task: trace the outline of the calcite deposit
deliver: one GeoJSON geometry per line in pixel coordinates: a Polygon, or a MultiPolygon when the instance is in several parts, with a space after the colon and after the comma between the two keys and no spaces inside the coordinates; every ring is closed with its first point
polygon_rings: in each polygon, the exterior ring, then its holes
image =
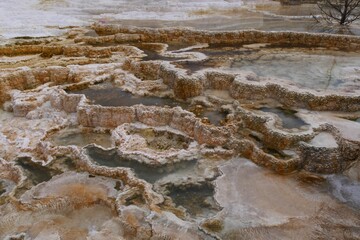
{"type": "Polygon", "coordinates": [[[284,32],[242,31],[212,32],[178,28],[161,29],[126,27],[118,25],[94,24],[91,29],[83,27],[72,28],[64,36],[35,39],[17,39],[0,47],[0,207],[0,239],[355,239],[360,238],[359,186],[360,134],[360,65],[340,61],[339,56],[345,55],[360,64],[360,38],[353,36],[284,32]],[[280,76],[271,73],[276,61],[286,57],[296,65],[299,60],[295,54],[307,56],[311,66],[322,70],[321,60],[333,63],[327,72],[320,71],[321,81],[304,79],[308,76],[292,71],[280,76]]]}

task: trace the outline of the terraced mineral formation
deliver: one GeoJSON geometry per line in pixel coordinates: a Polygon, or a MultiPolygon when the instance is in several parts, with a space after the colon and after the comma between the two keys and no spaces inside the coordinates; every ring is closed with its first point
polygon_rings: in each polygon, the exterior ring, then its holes
{"type": "Polygon", "coordinates": [[[360,157],[360,37],[286,32],[239,31],[211,32],[177,28],[161,29],[139,28],[96,24],[90,29],[77,27],[62,36],[36,39],[17,39],[0,47],[0,188],[0,239],[299,239],[355,239],[360,237],[359,161],[360,157]],[[299,72],[305,65],[313,68],[307,73],[299,72]],[[300,62],[299,55],[307,61],[300,62]]]}

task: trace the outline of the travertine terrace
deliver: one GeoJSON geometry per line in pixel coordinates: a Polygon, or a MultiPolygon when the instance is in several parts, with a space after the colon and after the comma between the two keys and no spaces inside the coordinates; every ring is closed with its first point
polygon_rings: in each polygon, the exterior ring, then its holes
{"type": "Polygon", "coordinates": [[[324,74],[325,83],[308,82],[305,86],[285,77],[265,76],[258,72],[243,69],[241,63],[251,60],[254,64],[265,56],[287,56],[296,63],[296,54],[315,55],[320,51],[327,56],[345,56],[360,62],[360,38],[353,36],[284,32],[242,31],[212,32],[179,28],[155,29],[96,24],[90,28],[80,27],[70,29],[65,35],[45,38],[15,39],[0,47],[0,101],[2,108],[0,112],[0,239],[305,239],[355,239],[360,237],[360,201],[351,188],[359,189],[360,131],[360,66],[333,64],[331,69],[324,74]],[[351,183],[347,193],[336,188],[340,177],[351,183]],[[342,78],[331,79],[338,71],[342,78]]]}

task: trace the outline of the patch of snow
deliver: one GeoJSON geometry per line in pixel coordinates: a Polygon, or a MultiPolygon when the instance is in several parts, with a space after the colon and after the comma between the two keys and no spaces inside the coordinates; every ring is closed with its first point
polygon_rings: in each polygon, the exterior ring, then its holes
{"type": "Polygon", "coordinates": [[[58,29],[70,26],[76,26],[89,25],[95,21],[105,22],[113,20],[125,19],[136,20],[156,19],[157,20],[181,20],[192,19],[201,17],[190,13],[198,10],[202,10],[211,8],[220,9],[229,9],[242,6],[243,2],[240,0],[227,1],[223,0],[211,0],[213,1],[197,0],[193,1],[175,0],[171,1],[167,0],[150,1],[144,0],[92,0],[94,1],[82,0],[8,0],[0,2],[0,37],[5,38],[12,38],[22,36],[36,37],[51,36],[61,34],[64,30],[58,29]]]}
{"type": "Polygon", "coordinates": [[[317,147],[335,148],[339,147],[335,139],[331,134],[324,132],[322,132],[316,136],[310,141],[310,145],[317,147]]]}

